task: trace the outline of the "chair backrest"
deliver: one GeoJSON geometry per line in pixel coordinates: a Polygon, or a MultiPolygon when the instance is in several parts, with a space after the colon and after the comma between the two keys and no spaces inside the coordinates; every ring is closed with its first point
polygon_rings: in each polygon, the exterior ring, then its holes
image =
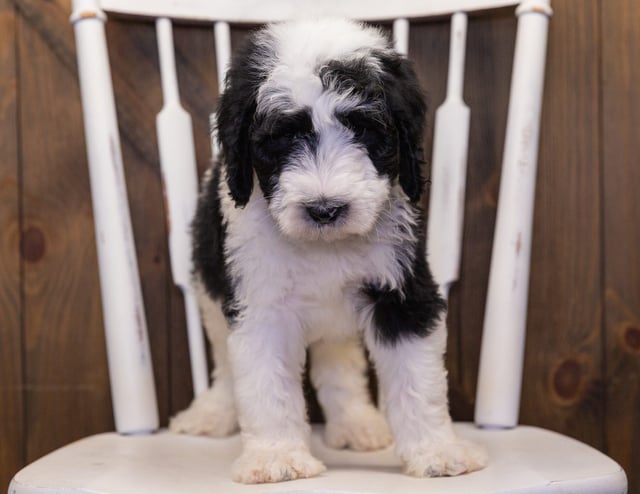
{"type": "Polygon", "coordinates": [[[257,0],[74,0],[71,19],[75,30],[100,271],[100,278],[113,404],[117,431],[125,433],[144,433],[158,428],[158,415],[145,317],[128,206],[104,27],[107,13],[156,19],[164,104],[157,118],[158,143],[170,225],[169,241],[173,279],[185,296],[192,373],[195,393],[203,392],[207,385],[205,349],[197,306],[189,285],[190,262],[189,223],[195,209],[197,180],[191,120],[180,104],[174,57],[171,19],[209,23],[214,27],[218,77],[221,82],[231,55],[229,24],[253,24],[312,16],[346,17],[371,22],[393,21],[395,49],[407,55],[409,22],[436,16],[452,16],[450,57],[446,99],[436,116],[428,226],[439,234],[429,236],[428,252],[434,275],[446,297],[451,283],[457,279],[461,244],[469,113],[462,98],[466,32],[466,13],[517,5],[518,23],[498,207],[486,307],[476,403],[476,423],[482,426],[511,427],[517,424],[522,374],[536,165],[550,0],[405,0],[396,3],[385,0],[273,0],[268,2],[257,0]]]}

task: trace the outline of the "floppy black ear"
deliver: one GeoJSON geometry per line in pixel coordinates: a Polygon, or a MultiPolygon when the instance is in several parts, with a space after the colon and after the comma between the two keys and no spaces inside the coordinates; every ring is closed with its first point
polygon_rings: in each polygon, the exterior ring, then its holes
{"type": "Polygon", "coordinates": [[[399,56],[386,56],[382,58],[385,71],[382,77],[386,101],[394,124],[398,132],[399,176],[399,182],[404,191],[413,203],[419,200],[424,187],[422,168],[424,163],[423,144],[423,137],[425,124],[426,106],[425,98],[411,62],[399,56]]]}
{"type": "Polygon", "coordinates": [[[237,206],[245,206],[249,199],[253,188],[253,170],[251,162],[250,135],[256,109],[256,98],[259,86],[265,77],[258,67],[259,50],[255,41],[254,37],[250,37],[235,56],[226,76],[224,92],[221,97],[217,114],[217,137],[221,148],[223,165],[226,169],[227,182],[233,199],[237,206]]]}

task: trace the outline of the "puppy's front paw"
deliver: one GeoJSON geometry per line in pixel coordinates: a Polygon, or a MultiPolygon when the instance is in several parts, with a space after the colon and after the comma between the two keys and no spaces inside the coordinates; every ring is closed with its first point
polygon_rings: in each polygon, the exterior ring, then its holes
{"type": "Polygon", "coordinates": [[[484,468],[487,464],[488,458],[486,450],[482,447],[470,442],[457,439],[451,442],[431,444],[425,447],[419,447],[410,454],[405,456],[405,473],[418,477],[430,477],[453,476],[471,472],[484,468]]]}
{"type": "Polygon", "coordinates": [[[386,421],[379,411],[375,407],[370,406],[344,416],[340,418],[327,421],[325,432],[325,441],[329,447],[338,449],[347,448],[357,451],[373,451],[382,449],[394,442],[386,421]]]}
{"type": "Polygon", "coordinates": [[[266,483],[278,482],[316,476],[326,470],[325,466],[318,460],[312,456],[305,447],[285,447],[283,448],[253,448],[245,449],[242,454],[234,463],[232,469],[232,477],[234,481],[247,484],[266,483]]]}
{"type": "Polygon", "coordinates": [[[235,432],[238,428],[235,406],[232,397],[216,391],[215,387],[206,391],[194,399],[189,408],[179,413],[170,420],[169,428],[172,432],[193,435],[204,435],[212,437],[225,437],[235,432]]]}

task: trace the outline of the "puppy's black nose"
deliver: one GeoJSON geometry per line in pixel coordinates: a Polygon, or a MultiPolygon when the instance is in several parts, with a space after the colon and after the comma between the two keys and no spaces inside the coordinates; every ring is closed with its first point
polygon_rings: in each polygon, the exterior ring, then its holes
{"type": "Polygon", "coordinates": [[[319,201],[317,202],[309,203],[305,205],[307,213],[311,219],[313,219],[316,223],[324,225],[329,224],[334,222],[348,210],[348,204],[340,204],[324,201],[319,201]]]}

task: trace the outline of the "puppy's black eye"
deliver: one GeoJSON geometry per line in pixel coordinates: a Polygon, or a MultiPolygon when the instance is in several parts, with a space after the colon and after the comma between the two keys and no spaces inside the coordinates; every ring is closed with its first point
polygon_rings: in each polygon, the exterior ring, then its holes
{"type": "Polygon", "coordinates": [[[305,110],[295,114],[283,116],[277,119],[264,124],[256,136],[257,144],[269,153],[276,153],[285,152],[297,145],[303,142],[310,140],[313,136],[313,128],[310,115],[305,110]]]}
{"type": "Polygon", "coordinates": [[[278,130],[274,131],[273,133],[267,136],[267,139],[278,142],[283,144],[287,142],[295,142],[299,141],[304,140],[310,137],[311,133],[309,130],[301,128],[285,128],[278,130]]]}
{"type": "Polygon", "coordinates": [[[382,133],[387,127],[386,122],[381,118],[359,111],[352,112],[337,114],[336,117],[341,124],[353,131],[355,135],[370,133],[382,133]]]}
{"type": "Polygon", "coordinates": [[[379,152],[386,144],[392,134],[391,130],[384,120],[360,111],[354,111],[347,113],[337,114],[336,117],[341,124],[353,132],[355,141],[365,146],[370,153],[374,154],[379,152]]]}

